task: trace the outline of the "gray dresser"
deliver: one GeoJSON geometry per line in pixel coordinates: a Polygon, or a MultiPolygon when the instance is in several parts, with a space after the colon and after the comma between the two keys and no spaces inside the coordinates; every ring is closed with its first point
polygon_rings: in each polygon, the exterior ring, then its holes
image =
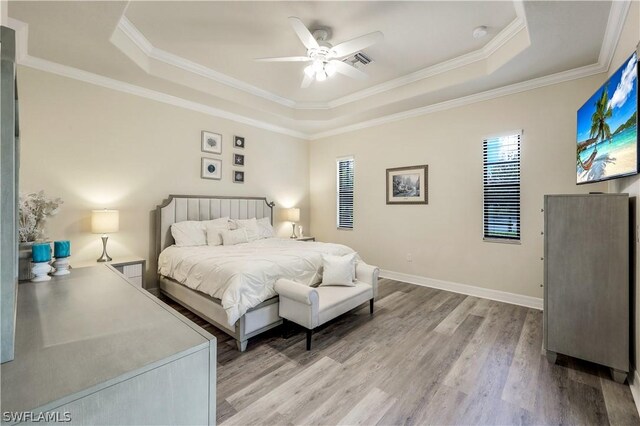
{"type": "Polygon", "coordinates": [[[629,244],[629,198],[627,194],[591,194],[587,195],[545,195],[544,264],[545,268],[544,303],[544,340],[548,358],[554,363],[558,353],[582,359],[610,367],[615,380],[623,383],[629,370],[629,295],[630,289],[629,266],[630,257],[629,244]]]}
{"type": "Polygon", "coordinates": [[[1,401],[4,423],[21,423],[19,416],[7,421],[7,413],[57,413],[59,419],[70,418],[72,424],[215,424],[216,390],[216,341],[214,337],[186,319],[143,290],[135,287],[109,265],[75,269],[70,275],[42,283],[19,284],[16,328],[15,359],[1,366],[1,401]]]}

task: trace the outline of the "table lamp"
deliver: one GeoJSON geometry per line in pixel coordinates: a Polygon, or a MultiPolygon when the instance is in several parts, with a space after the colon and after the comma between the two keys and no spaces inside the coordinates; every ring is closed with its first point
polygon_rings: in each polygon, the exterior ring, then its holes
{"type": "Polygon", "coordinates": [[[290,238],[294,239],[298,237],[297,236],[295,232],[295,225],[300,219],[300,209],[298,208],[291,208],[286,210],[286,214],[285,216],[287,221],[292,222],[292,234],[290,238]]]}
{"type": "Polygon", "coordinates": [[[110,210],[105,209],[101,210],[92,210],[91,225],[92,233],[102,234],[103,251],[101,257],[97,259],[97,262],[105,262],[113,260],[107,253],[107,246],[108,234],[118,232],[119,228],[119,214],[118,210],[110,210]]]}

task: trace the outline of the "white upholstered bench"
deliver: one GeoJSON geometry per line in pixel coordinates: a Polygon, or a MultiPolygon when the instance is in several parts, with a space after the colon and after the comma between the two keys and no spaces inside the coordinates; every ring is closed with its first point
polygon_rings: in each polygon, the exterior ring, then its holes
{"type": "Polygon", "coordinates": [[[279,296],[279,314],[284,320],[286,326],[287,319],[307,329],[307,350],[311,349],[311,338],[314,329],[323,324],[351,310],[368,301],[370,302],[370,313],[373,313],[374,299],[377,295],[377,285],[379,268],[360,262],[356,267],[356,279],[354,287],[340,286],[329,286],[311,287],[286,279],[279,279],[275,285],[275,289],[279,296]]]}

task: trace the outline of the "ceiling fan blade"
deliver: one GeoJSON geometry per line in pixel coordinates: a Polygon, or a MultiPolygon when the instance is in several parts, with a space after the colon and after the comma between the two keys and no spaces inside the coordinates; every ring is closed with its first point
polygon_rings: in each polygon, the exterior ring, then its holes
{"type": "Polygon", "coordinates": [[[344,57],[370,46],[383,40],[384,36],[382,32],[376,31],[339,44],[333,47],[330,51],[330,55],[339,58],[344,57]]]}
{"type": "Polygon", "coordinates": [[[369,78],[367,74],[357,69],[351,65],[342,61],[334,59],[328,62],[334,66],[335,66],[335,71],[339,73],[355,79],[364,79],[369,78]]]}
{"type": "Polygon", "coordinates": [[[307,49],[316,48],[320,48],[316,40],[311,33],[299,18],[295,17],[289,17],[288,19],[290,24],[304,45],[307,49]]]}
{"type": "Polygon", "coordinates": [[[302,82],[301,84],[301,88],[306,88],[310,86],[314,79],[306,74],[307,73],[304,73],[304,77],[302,82]]]}
{"type": "Polygon", "coordinates": [[[312,59],[306,56],[295,56],[293,57],[276,57],[262,58],[258,58],[254,59],[255,61],[262,62],[301,62],[312,61],[312,59]]]}

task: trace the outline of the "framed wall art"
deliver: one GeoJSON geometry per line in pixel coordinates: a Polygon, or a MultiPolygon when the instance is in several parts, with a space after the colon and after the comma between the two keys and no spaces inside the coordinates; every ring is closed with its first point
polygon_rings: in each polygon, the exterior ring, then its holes
{"type": "Polygon", "coordinates": [[[245,175],[244,171],[234,170],[233,173],[233,182],[236,183],[244,183],[245,179],[245,175]]]}
{"type": "Polygon", "coordinates": [[[222,161],[219,159],[207,158],[203,157],[201,160],[201,178],[208,179],[221,180],[221,169],[222,161]]]}
{"type": "Polygon", "coordinates": [[[428,204],[428,165],[419,165],[406,167],[392,168],[386,170],[386,204],[428,204]]]}
{"type": "Polygon", "coordinates": [[[214,154],[221,154],[222,148],[222,135],[215,133],[207,131],[202,131],[201,142],[201,151],[214,154]]]}
{"type": "Polygon", "coordinates": [[[245,147],[245,138],[240,136],[234,136],[234,148],[239,148],[244,149],[245,147]]]}

